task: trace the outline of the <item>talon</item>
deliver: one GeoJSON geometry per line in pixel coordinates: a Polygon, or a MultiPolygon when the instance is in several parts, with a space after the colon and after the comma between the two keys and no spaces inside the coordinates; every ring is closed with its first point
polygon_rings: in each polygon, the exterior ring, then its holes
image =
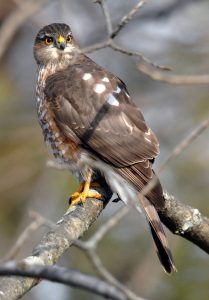
{"type": "Polygon", "coordinates": [[[90,198],[101,199],[102,197],[102,195],[98,192],[94,190],[89,190],[87,193],[84,191],[80,193],[76,192],[70,197],[69,202],[70,207],[71,207],[77,204],[82,205],[83,205],[86,200],[86,198],[90,198]]]}
{"type": "Polygon", "coordinates": [[[99,184],[96,182],[91,183],[91,181],[92,171],[89,171],[86,181],[81,183],[77,191],[73,194],[71,196],[69,200],[69,206],[71,207],[78,204],[83,204],[86,200],[86,198],[92,198],[101,199],[102,197],[102,195],[98,192],[95,190],[90,190],[90,186],[95,187],[99,187],[99,184]]]}

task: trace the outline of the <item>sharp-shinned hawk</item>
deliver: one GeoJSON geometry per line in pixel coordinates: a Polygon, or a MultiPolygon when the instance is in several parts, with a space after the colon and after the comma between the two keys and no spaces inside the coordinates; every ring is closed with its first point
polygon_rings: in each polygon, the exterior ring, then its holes
{"type": "Polygon", "coordinates": [[[94,193],[88,189],[92,184],[91,178],[95,169],[100,170],[113,192],[117,193],[120,199],[129,204],[134,204],[137,209],[143,211],[147,219],[160,261],[166,272],[171,273],[175,268],[172,257],[162,225],[156,210],[157,207],[163,207],[165,202],[161,185],[159,181],[151,191],[145,197],[141,197],[139,193],[143,188],[153,177],[152,163],[159,152],[159,144],[157,138],[147,125],[140,110],[133,102],[123,81],[97,64],[81,52],[72,35],[70,27],[65,24],[54,23],[41,29],[36,36],[34,48],[34,55],[38,65],[37,94],[37,104],[38,116],[45,140],[50,143],[54,156],[63,163],[68,164],[79,179],[83,178],[84,182],[79,191],[72,196],[72,206],[88,197],[100,197],[99,192],[94,193]]]}

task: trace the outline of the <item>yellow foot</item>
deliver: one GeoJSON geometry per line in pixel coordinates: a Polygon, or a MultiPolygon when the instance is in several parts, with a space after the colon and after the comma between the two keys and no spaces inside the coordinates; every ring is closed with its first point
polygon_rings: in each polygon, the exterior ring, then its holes
{"type": "Polygon", "coordinates": [[[78,193],[80,192],[76,192],[72,195],[71,196],[69,200],[69,203],[70,207],[71,207],[77,204],[83,204],[85,202],[86,198],[92,198],[101,199],[102,197],[102,195],[96,191],[94,190],[90,191],[89,189],[87,193],[85,191],[78,193]]]}
{"type": "Polygon", "coordinates": [[[98,192],[95,190],[90,190],[90,186],[92,187],[96,187],[100,186],[95,182],[92,182],[91,184],[92,171],[90,170],[88,173],[86,181],[81,183],[79,187],[77,192],[76,192],[70,197],[69,202],[70,207],[75,206],[73,205],[84,203],[87,197],[88,198],[92,198],[101,199],[102,197],[102,195],[98,192]]]}

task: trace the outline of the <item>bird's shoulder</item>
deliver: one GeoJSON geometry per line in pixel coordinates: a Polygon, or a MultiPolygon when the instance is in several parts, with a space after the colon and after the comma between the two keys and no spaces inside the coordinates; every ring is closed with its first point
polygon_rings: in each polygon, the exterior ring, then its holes
{"type": "Polygon", "coordinates": [[[45,83],[45,89],[44,91],[47,97],[50,99],[57,97],[61,95],[67,98],[71,95],[71,101],[73,97],[83,96],[87,96],[93,98],[97,95],[101,102],[104,101],[107,95],[113,93],[120,103],[121,102],[133,104],[126,86],[124,82],[120,78],[116,76],[106,69],[95,62],[85,55],[81,55],[81,57],[74,62],[69,64],[64,68],[56,72],[48,77],[45,83]]]}

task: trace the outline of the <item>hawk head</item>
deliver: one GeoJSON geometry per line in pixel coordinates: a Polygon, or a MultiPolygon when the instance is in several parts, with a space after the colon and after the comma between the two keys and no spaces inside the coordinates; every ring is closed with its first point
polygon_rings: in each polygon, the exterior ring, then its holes
{"type": "Polygon", "coordinates": [[[70,27],[68,25],[60,23],[53,23],[42,28],[38,33],[35,39],[34,50],[34,55],[36,60],[38,64],[43,65],[47,65],[48,63],[52,64],[56,64],[62,62],[69,61],[74,55],[78,47],[74,41],[70,27]]]}

